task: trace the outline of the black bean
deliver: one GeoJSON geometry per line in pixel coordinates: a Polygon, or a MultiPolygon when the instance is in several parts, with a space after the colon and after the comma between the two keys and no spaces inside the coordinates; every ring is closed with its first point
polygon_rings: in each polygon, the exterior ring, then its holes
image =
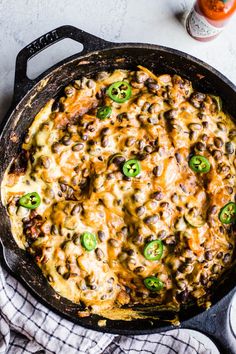
{"type": "Polygon", "coordinates": [[[218,206],[215,205],[211,206],[208,210],[208,214],[213,214],[214,216],[217,212],[217,207],[218,206]]]}
{"type": "Polygon", "coordinates": [[[214,143],[217,148],[221,148],[223,145],[223,141],[220,137],[216,137],[215,139],[214,137],[214,143]]]}
{"type": "Polygon", "coordinates": [[[101,131],[101,135],[105,135],[109,133],[110,129],[107,127],[103,128],[101,131]]]}
{"type": "Polygon", "coordinates": [[[109,173],[108,175],[107,173],[107,180],[115,179],[113,178],[115,177],[113,173],[109,173]]]}
{"type": "Polygon", "coordinates": [[[78,204],[74,206],[71,212],[71,215],[75,215],[81,212],[82,210],[82,208],[80,204],[78,204]]]}
{"type": "Polygon", "coordinates": [[[63,274],[63,278],[66,280],[68,280],[70,276],[70,272],[67,272],[63,274]]]}
{"type": "Polygon", "coordinates": [[[56,142],[52,144],[52,152],[54,153],[58,153],[60,150],[61,144],[57,142],[56,142]]]}
{"type": "Polygon", "coordinates": [[[164,197],[162,192],[160,191],[156,191],[158,192],[154,192],[151,197],[156,200],[159,201],[163,199],[163,197],[164,197]]]}
{"type": "Polygon", "coordinates": [[[110,240],[108,241],[111,246],[115,248],[118,248],[119,247],[119,243],[116,239],[110,238],[112,239],[108,239],[110,240]]]}
{"type": "Polygon", "coordinates": [[[145,267],[143,266],[139,266],[135,268],[134,271],[134,272],[139,274],[140,273],[144,272],[145,271],[145,267]]]}
{"type": "Polygon", "coordinates": [[[121,164],[125,162],[125,157],[123,156],[119,156],[119,155],[115,157],[114,157],[112,161],[115,165],[119,166],[121,164]]]}
{"type": "Polygon", "coordinates": [[[232,139],[235,137],[236,137],[236,129],[232,129],[229,133],[229,138],[232,139]]]}
{"type": "Polygon", "coordinates": [[[233,249],[233,244],[231,243],[228,244],[228,249],[231,250],[233,249]]]}
{"type": "Polygon", "coordinates": [[[128,236],[128,231],[129,233],[128,227],[124,226],[123,228],[122,226],[121,232],[123,235],[124,236],[128,236]]]}
{"type": "Polygon", "coordinates": [[[105,148],[106,147],[108,146],[109,142],[109,140],[107,136],[103,136],[101,142],[101,146],[105,148]]]}
{"type": "Polygon", "coordinates": [[[131,181],[131,178],[127,176],[123,176],[123,180],[127,181],[131,181]]]}
{"type": "Polygon", "coordinates": [[[99,261],[100,261],[104,258],[104,254],[102,250],[100,248],[96,248],[95,253],[98,260],[99,261]]]}
{"type": "Polygon", "coordinates": [[[132,239],[134,244],[139,245],[141,245],[143,242],[143,237],[139,234],[137,234],[137,235],[132,238],[134,239],[132,239]]]}
{"type": "Polygon", "coordinates": [[[202,137],[202,141],[205,142],[207,141],[209,137],[205,134],[203,134],[202,137]]]}
{"type": "Polygon", "coordinates": [[[139,154],[138,153],[137,158],[141,161],[142,161],[146,159],[148,155],[148,153],[144,152],[139,154]]]}
{"type": "Polygon", "coordinates": [[[112,284],[114,283],[114,279],[115,278],[111,277],[107,280],[107,283],[112,284]]]}
{"type": "Polygon", "coordinates": [[[92,79],[89,79],[86,84],[88,88],[93,89],[91,88],[95,88],[96,84],[92,79]]]}
{"type": "Polygon", "coordinates": [[[207,121],[203,121],[202,124],[203,128],[206,128],[207,129],[209,125],[209,124],[207,121]]]}
{"type": "Polygon", "coordinates": [[[82,133],[81,138],[83,141],[87,141],[88,139],[88,135],[84,134],[83,135],[82,133]]]}
{"type": "Polygon", "coordinates": [[[57,269],[58,274],[63,275],[66,269],[64,266],[58,266],[57,269]]]}
{"type": "Polygon", "coordinates": [[[204,151],[206,149],[206,145],[204,143],[200,142],[199,141],[196,145],[196,148],[200,151],[204,151]]]}
{"type": "Polygon", "coordinates": [[[156,93],[156,91],[158,91],[160,87],[158,83],[153,83],[155,82],[151,83],[148,83],[147,86],[150,91],[156,93]]]}
{"type": "Polygon", "coordinates": [[[225,188],[228,194],[233,194],[233,188],[230,186],[226,186],[225,188]]]}
{"type": "Polygon", "coordinates": [[[53,282],[54,281],[53,277],[49,274],[47,277],[47,279],[49,282],[53,282]]]}
{"type": "Polygon", "coordinates": [[[84,144],[82,143],[79,143],[75,144],[72,148],[73,151],[80,151],[84,148],[84,144]]]}
{"type": "Polygon", "coordinates": [[[127,294],[130,294],[131,292],[131,288],[130,288],[127,286],[125,286],[125,290],[127,294]]]}
{"type": "Polygon", "coordinates": [[[157,223],[159,219],[159,216],[157,215],[151,215],[153,216],[146,217],[145,220],[144,220],[147,225],[149,225],[157,223]]]}
{"type": "Polygon", "coordinates": [[[150,117],[147,119],[148,123],[155,125],[158,123],[158,118],[156,117],[150,117]]]}
{"type": "Polygon", "coordinates": [[[179,301],[182,303],[184,303],[188,300],[189,294],[188,292],[185,288],[185,290],[181,292],[178,294],[177,295],[178,302],[179,301]]]}
{"type": "Polygon", "coordinates": [[[206,261],[207,260],[209,261],[213,259],[213,255],[211,251],[206,251],[205,254],[206,261]]]}
{"type": "Polygon", "coordinates": [[[174,235],[169,235],[163,242],[167,245],[175,245],[176,244],[176,240],[174,235]]]}
{"type": "Polygon", "coordinates": [[[234,152],[234,147],[232,143],[231,142],[227,142],[225,145],[227,155],[228,154],[233,154],[234,152]]]}
{"type": "Polygon", "coordinates": [[[155,235],[151,234],[153,235],[148,236],[145,240],[145,243],[148,243],[156,239],[155,235]]]}
{"type": "Polygon", "coordinates": [[[158,234],[158,238],[162,240],[166,237],[167,233],[165,230],[161,230],[158,234]]]}
{"type": "Polygon", "coordinates": [[[61,182],[60,187],[61,191],[64,192],[67,190],[67,185],[66,185],[62,183],[61,182]]]}
{"type": "Polygon", "coordinates": [[[175,157],[178,163],[181,163],[182,159],[182,158],[181,154],[177,152],[176,154],[175,152],[175,157]]]}
{"type": "Polygon", "coordinates": [[[70,136],[67,136],[67,135],[63,137],[62,140],[61,139],[63,145],[68,146],[71,144],[71,140],[70,136]]]}
{"type": "Polygon", "coordinates": [[[212,268],[212,272],[216,274],[220,272],[221,268],[221,266],[217,264],[214,264],[212,268]]]}
{"type": "Polygon", "coordinates": [[[186,186],[184,184],[180,183],[180,185],[179,185],[182,190],[184,193],[188,193],[186,186]]]}
{"type": "Polygon", "coordinates": [[[75,245],[80,245],[80,235],[77,233],[76,232],[73,236],[73,238],[72,238],[75,245]]]}
{"type": "Polygon", "coordinates": [[[52,105],[52,109],[51,107],[52,112],[58,112],[60,108],[60,105],[58,100],[55,100],[52,105]]]}
{"type": "Polygon", "coordinates": [[[138,83],[144,83],[148,78],[148,76],[145,72],[141,71],[137,71],[136,74],[136,79],[138,83]]]}
{"type": "Polygon", "coordinates": [[[143,140],[139,140],[138,145],[138,147],[141,151],[145,146],[145,141],[143,140]]]}
{"type": "Polygon", "coordinates": [[[149,104],[151,103],[145,102],[142,108],[143,113],[144,112],[147,112],[149,109],[151,105],[149,104]]]}
{"type": "Polygon", "coordinates": [[[201,274],[200,279],[201,284],[205,286],[205,284],[206,286],[208,282],[208,278],[207,274],[203,274],[205,273],[201,274]]]}
{"type": "Polygon", "coordinates": [[[178,111],[173,109],[166,111],[164,115],[164,117],[167,119],[171,119],[169,120],[176,118],[178,114],[178,111]]]}
{"type": "Polygon", "coordinates": [[[188,127],[189,127],[189,129],[193,131],[197,131],[201,130],[202,126],[201,124],[197,123],[190,123],[188,127]]]}
{"type": "Polygon", "coordinates": [[[223,155],[222,151],[218,150],[214,150],[212,153],[213,156],[217,161],[221,159],[223,155]]]}
{"type": "Polygon", "coordinates": [[[106,236],[105,232],[104,232],[100,230],[98,232],[98,237],[101,242],[105,241],[106,237],[106,236]]]}
{"type": "Polygon", "coordinates": [[[228,252],[227,254],[225,254],[223,258],[223,262],[226,264],[230,262],[231,258],[231,256],[228,252]]]}
{"type": "Polygon", "coordinates": [[[221,259],[223,256],[223,252],[218,252],[220,253],[217,253],[216,257],[217,259],[221,259]]]}
{"type": "Polygon", "coordinates": [[[147,145],[144,149],[149,155],[153,150],[151,146],[149,145],[147,145]]]}
{"type": "Polygon", "coordinates": [[[226,127],[224,123],[220,122],[218,122],[217,125],[218,129],[224,132],[226,131],[226,127]]]}
{"type": "Polygon", "coordinates": [[[58,235],[59,231],[58,233],[58,229],[57,226],[53,224],[51,227],[51,233],[54,235],[58,235]]]}
{"type": "Polygon", "coordinates": [[[136,213],[138,216],[142,216],[145,212],[145,210],[146,210],[144,206],[141,206],[136,209],[136,213]]]}
{"type": "Polygon", "coordinates": [[[162,173],[162,167],[160,166],[155,166],[153,169],[153,173],[155,177],[160,177],[162,173]]]}
{"type": "Polygon", "coordinates": [[[126,142],[126,146],[130,147],[131,146],[135,144],[136,140],[134,137],[130,137],[128,138],[127,138],[126,142]]]}

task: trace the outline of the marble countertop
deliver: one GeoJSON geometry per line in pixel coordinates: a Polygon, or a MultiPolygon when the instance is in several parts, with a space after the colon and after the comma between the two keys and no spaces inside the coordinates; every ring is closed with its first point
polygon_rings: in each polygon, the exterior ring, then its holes
{"type": "MultiPolygon", "coordinates": [[[[187,34],[180,20],[182,14],[192,7],[193,0],[76,0],[18,0],[0,0],[0,14],[1,18],[0,45],[1,50],[0,61],[0,120],[9,107],[13,90],[15,58],[18,52],[29,43],[41,35],[55,28],[65,24],[70,24],[110,41],[117,42],[140,42],[158,44],[178,49],[193,55],[212,65],[236,84],[236,14],[221,35],[213,41],[205,43],[196,41],[187,34]]],[[[69,39],[57,44],[30,60],[28,71],[30,77],[34,77],[58,61],[77,52],[80,48],[78,44],[69,39]]],[[[232,311],[235,315],[234,320],[236,324],[236,300],[232,311]]]]}

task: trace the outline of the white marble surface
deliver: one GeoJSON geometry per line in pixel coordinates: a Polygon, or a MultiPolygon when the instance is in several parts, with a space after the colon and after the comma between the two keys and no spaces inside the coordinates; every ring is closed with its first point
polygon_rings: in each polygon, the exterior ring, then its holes
{"type": "MultiPolygon", "coordinates": [[[[193,0],[66,0],[0,0],[0,119],[6,111],[11,99],[13,87],[15,58],[20,49],[36,38],[54,28],[66,24],[71,24],[110,41],[119,42],[144,42],[164,45],[187,52],[201,59],[215,67],[236,84],[236,14],[221,35],[215,41],[204,43],[195,41],[186,33],[179,19],[179,14],[190,8],[193,0]]],[[[42,54],[30,61],[30,74],[36,74],[63,58],[78,51],[78,45],[70,40],[49,50],[47,55],[42,54]]],[[[236,315],[233,320],[236,324],[236,315]]],[[[234,313],[236,313],[236,307],[234,306],[234,313]]]]}

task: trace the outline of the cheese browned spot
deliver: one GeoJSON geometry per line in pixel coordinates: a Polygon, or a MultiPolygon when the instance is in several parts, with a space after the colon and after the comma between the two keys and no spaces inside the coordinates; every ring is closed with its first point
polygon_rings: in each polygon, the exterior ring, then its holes
{"type": "Polygon", "coordinates": [[[141,66],[139,71],[116,70],[112,73],[99,73],[95,79],[83,78],[68,86],[63,97],[50,101],[37,115],[29,129],[26,140],[22,147],[25,165],[19,164],[19,160],[15,161],[6,172],[2,185],[2,197],[8,211],[14,236],[19,246],[30,252],[55,291],[74,302],[83,304],[85,309],[81,314],[98,313],[107,317],[129,319],[140,316],[131,310],[120,310],[122,306],[130,307],[136,304],[154,305],[176,310],[184,303],[195,301],[200,305],[209,304],[212,289],[232,263],[234,258],[235,240],[232,227],[220,223],[218,216],[220,209],[235,197],[235,150],[236,128],[230,116],[219,108],[213,96],[196,92],[189,81],[178,76],[165,74],[156,76],[141,66]],[[113,101],[106,95],[106,90],[112,83],[124,80],[132,85],[132,97],[121,105],[113,101]],[[154,261],[146,259],[143,254],[145,244],[156,239],[162,240],[164,247],[162,258],[154,261]],[[191,155],[204,155],[211,164],[210,172],[203,174],[194,173],[189,167],[188,162],[191,155]],[[18,205],[19,198],[29,192],[37,192],[43,200],[38,208],[31,211],[18,205]],[[127,178],[122,172],[122,164],[129,159],[140,160],[141,172],[137,177],[127,178]],[[159,291],[153,293],[144,286],[143,279],[150,276],[158,277],[165,286],[159,291]],[[81,243],[81,236],[85,231],[96,235],[97,243],[95,250],[88,251],[81,243]],[[103,121],[96,117],[97,108],[103,106],[110,106],[112,110],[111,116],[103,121]],[[199,216],[197,227],[189,224],[189,214],[199,216]]]}

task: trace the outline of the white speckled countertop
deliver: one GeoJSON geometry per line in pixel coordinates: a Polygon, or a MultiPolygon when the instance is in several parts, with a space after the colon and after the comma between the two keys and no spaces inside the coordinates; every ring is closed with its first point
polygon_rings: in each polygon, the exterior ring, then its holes
{"type": "MultiPolygon", "coordinates": [[[[213,41],[205,43],[195,41],[185,31],[179,19],[181,14],[192,6],[193,0],[95,0],[18,0],[0,0],[0,46],[1,50],[0,61],[0,120],[9,106],[12,95],[14,76],[14,69],[16,54],[27,44],[48,31],[64,24],[70,24],[110,41],[119,42],[144,42],[163,45],[182,50],[203,60],[216,68],[236,84],[236,14],[221,35],[213,41]]],[[[78,44],[68,40],[54,46],[54,48],[49,48],[47,54],[41,54],[30,61],[29,72],[34,75],[39,73],[58,61],[78,51],[78,44]]],[[[235,314],[233,321],[236,324],[236,300],[233,309],[235,314]]]]}

